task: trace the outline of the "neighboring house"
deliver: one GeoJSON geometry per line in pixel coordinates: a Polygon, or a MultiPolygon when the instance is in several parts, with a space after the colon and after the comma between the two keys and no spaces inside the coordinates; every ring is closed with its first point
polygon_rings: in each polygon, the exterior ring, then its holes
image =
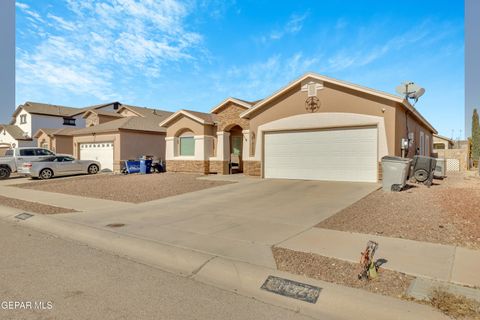
{"type": "Polygon", "coordinates": [[[73,146],[73,155],[80,159],[98,160],[101,164],[102,168],[118,172],[121,168],[123,160],[136,159],[143,155],[149,155],[161,160],[165,160],[165,135],[166,129],[159,126],[159,123],[172,114],[170,112],[153,109],[118,104],[120,105],[115,114],[108,112],[87,111],[84,115],[88,127],[71,131],[73,146]]]}
{"type": "Polygon", "coordinates": [[[261,101],[251,102],[233,98],[227,99],[207,113],[180,110],[163,121],[160,125],[166,128],[166,165],[168,171],[183,171],[227,174],[232,156],[241,160],[241,169],[245,174],[270,178],[376,182],[381,178],[381,158],[387,155],[398,156],[402,154],[402,139],[409,139],[409,147],[405,156],[412,157],[416,154],[430,155],[432,150],[432,135],[438,133],[409,102],[401,97],[319,75],[310,73],[294,81],[261,101]]]}
{"type": "Polygon", "coordinates": [[[13,147],[30,147],[36,145],[32,138],[18,127],[14,125],[0,125],[0,156],[3,156],[5,153],[5,151],[13,147]]]}
{"type": "Polygon", "coordinates": [[[470,165],[469,156],[470,158],[470,145],[468,141],[454,141],[451,139],[438,135],[434,135],[433,140],[434,138],[433,151],[434,155],[440,159],[445,159],[446,163],[446,168],[447,172],[452,172],[465,171],[469,169],[470,165]]]}
{"type": "Polygon", "coordinates": [[[433,137],[433,148],[435,153],[435,150],[450,149],[452,149],[454,146],[454,142],[453,140],[443,136],[436,134],[434,134],[433,137]]]}
{"type": "Polygon", "coordinates": [[[19,105],[13,114],[12,119],[9,125],[17,127],[16,132],[22,132],[23,139],[9,139],[10,147],[26,145],[29,140],[30,146],[38,144],[33,136],[39,129],[48,128],[56,129],[63,128],[81,128],[85,127],[85,121],[82,117],[86,110],[91,110],[114,111],[118,109],[120,103],[116,102],[86,107],[87,108],[76,108],[33,102],[25,102],[23,105],[19,105]]]}
{"type": "Polygon", "coordinates": [[[37,131],[34,135],[34,137],[37,141],[37,146],[51,150],[56,153],[73,155],[73,137],[71,132],[78,129],[74,128],[64,128],[58,129],[46,128],[42,128],[37,131]]]}

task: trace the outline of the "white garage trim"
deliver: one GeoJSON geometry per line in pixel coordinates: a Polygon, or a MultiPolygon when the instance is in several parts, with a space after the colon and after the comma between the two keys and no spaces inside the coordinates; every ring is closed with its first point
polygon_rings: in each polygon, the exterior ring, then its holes
{"type": "Polygon", "coordinates": [[[108,141],[104,142],[79,143],[79,158],[82,160],[94,160],[100,162],[102,170],[107,169],[113,171],[114,155],[114,141],[108,141]]]}
{"type": "Polygon", "coordinates": [[[378,161],[380,162],[382,157],[389,154],[384,119],[383,117],[360,114],[352,113],[337,113],[321,112],[319,113],[307,113],[284,118],[266,123],[258,127],[256,135],[258,138],[255,147],[255,156],[246,158],[243,160],[258,161],[262,161],[263,153],[263,140],[261,138],[265,132],[287,130],[297,130],[312,129],[316,130],[324,128],[354,127],[357,126],[376,126],[378,129],[378,161]]]}
{"type": "Polygon", "coordinates": [[[378,134],[377,127],[355,127],[312,130],[273,131],[264,133],[263,178],[297,179],[314,180],[339,181],[377,182],[378,168],[377,156],[378,152],[378,134]]]}

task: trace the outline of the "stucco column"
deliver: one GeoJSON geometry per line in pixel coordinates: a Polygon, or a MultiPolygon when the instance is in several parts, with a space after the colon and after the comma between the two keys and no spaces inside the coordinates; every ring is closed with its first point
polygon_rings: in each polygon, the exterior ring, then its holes
{"type": "Polygon", "coordinates": [[[250,157],[250,142],[251,144],[250,137],[250,130],[243,130],[242,132],[243,136],[242,147],[242,158],[244,161],[249,159],[250,157]]]}
{"type": "Polygon", "coordinates": [[[217,159],[220,161],[229,161],[230,159],[230,133],[228,132],[217,132],[217,159]]]}
{"type": "Polygon", "coordinates": [[[195,144],[195,157],[194,155],[195,160],[208,160],[212,150],[213,146],[212,141],[213,137],[209,136],[200,135],[198,136],[194,136],[195,144]]]}
{"type": "Polygon", "coordinates": [[[166,147],[165,160],[173,160],[175,156],[176,150],[176,138],[174,137],[166,137],[165,139],[166,143],[166,147]]]}

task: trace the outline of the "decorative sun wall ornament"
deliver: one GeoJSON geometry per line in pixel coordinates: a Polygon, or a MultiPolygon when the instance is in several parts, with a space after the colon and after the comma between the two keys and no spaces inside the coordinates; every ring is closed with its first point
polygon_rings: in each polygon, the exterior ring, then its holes
{"type": "Polygon", "coordinates": [[[318,111],[320,107],[321,104],[318,98],[314,96],[312,96],[307,98],[305,103],[305,107],[307,111],[313,113],[318,111]]]}

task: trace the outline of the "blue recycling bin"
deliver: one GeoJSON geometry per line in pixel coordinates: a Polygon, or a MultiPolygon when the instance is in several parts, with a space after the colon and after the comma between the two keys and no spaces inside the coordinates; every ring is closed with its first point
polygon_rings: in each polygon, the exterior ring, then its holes
{"type": "Polygon", "coordinates": [[[130,160],[126,160],[125,163],[125,168],[127,173],[131,174],[140,172],[140,161],[130,160]]]}
{"type": "Polygon", "coordinates": [[[152,160],[142,159],[140,161],[140,173],[143,174],[147,174],[151,173],[152,160]]]}

